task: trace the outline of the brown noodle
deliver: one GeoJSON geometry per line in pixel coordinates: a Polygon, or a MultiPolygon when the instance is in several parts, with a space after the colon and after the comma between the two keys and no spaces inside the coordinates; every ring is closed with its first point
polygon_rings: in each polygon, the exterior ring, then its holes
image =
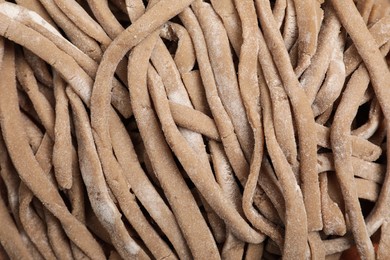
{"type": "Polygon", "coordinates": [[[390,2],[385,0],[275,0],[148,0],[20,0],[0,2],[0,259],[222,259],[350,259],[353,254],[364,259],[388,259],[390,252],[390,153],[390,82],[389,61],[390,39],[390,2]]]}

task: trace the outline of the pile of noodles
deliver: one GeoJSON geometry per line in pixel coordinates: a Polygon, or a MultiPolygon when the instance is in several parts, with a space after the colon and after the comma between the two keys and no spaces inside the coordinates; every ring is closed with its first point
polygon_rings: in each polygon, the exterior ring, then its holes
{"type": "Polygon", "coordinates": [[[390,105],[390,0],[208,0],[0,0],[0,259],[280,259],[346,259],[348,253],[364,259],[389,259],[390,253],[390,105]]]}

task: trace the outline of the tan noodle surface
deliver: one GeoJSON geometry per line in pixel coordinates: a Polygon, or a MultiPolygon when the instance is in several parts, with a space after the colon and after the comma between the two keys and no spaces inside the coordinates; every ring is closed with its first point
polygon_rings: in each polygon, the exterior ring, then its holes
{"type": "Polygon", "coordinates": [[[0,259],[227,259],[231,260],[280,259],[390,259],[390,0],[57,0],[0,0],[0,259]]]}

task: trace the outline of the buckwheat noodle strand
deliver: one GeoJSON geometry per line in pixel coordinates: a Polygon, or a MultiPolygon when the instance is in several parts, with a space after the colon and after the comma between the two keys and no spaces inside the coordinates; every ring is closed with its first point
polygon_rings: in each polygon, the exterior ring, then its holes
{"type": "Polygon", "coordinates": [[[389,254],[390,162],[389,147],[390,94],[389,90],[390,4],[389,0],[274,0],[14,0],[0,0],[0,223],[0,259],[341,259],[387,259],[389,254]]]}

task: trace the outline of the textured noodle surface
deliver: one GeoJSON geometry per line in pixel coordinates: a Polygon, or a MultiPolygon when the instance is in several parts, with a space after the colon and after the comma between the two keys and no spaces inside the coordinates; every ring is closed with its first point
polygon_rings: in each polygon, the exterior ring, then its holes
{"type": "Polygon", "coordinates": [[[390,254],[390,25],[390,0],[101,0],[0,0],[0,259],[329,259],[390,259],[390,254]]]}

